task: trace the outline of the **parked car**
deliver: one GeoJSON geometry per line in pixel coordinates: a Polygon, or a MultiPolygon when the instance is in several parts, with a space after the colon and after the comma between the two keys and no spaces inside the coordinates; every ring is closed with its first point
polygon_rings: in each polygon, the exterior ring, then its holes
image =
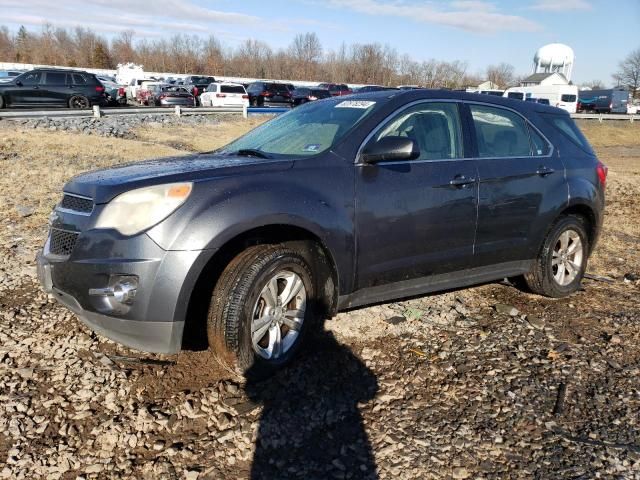
{"type": "Polygon", "coordinates": [[[4,83],[9,81],[13,78],[25,72],[22,69],[21,71],[17,70],[1,70],[0,73],[0,83],[4,83]]]}
{"type": "Polygon", "coordinates": [[[181,85],[185,86],[196,98],[196,100],[199,104],[198,98],[201,93],[205,91],[208,86],[216,81],[213,76],[186,76],[182,81],[181,85]]]}
{"type": "Polygon", "coordinates": [[[149,77],[150,78],[133,78],[130,80],[125,92],[126,94],[126,98],[128,103],[133,103],[137,102],[138,96],[138,91],[144,82],[157,82],[157,80],[149,77]]]}
{"type": "Polygon", "coordinates": [[[156,86],[149,89],[149,93],[147,96],[147,105],[152,106],[174,106],[178,105],[183,106],[192,107],[196,106],[196,100],[193,94],[189,92],[187,88],[179,86],[165,84],[156,86]]]}
{"type": "Polygon", "coordinates": [[[331,97],[330,91],[324,89],[308,88],[303,87],[296,89],[292,92],[293,107],[298,106],[305,103],[331,97]]]}
{"type": "Polygon", "coordinates": [[[325,83],[321,83],[316,87],[320,89],[325,89],[329,90],[332,96],[339,96],[348,95],[354,92],[345,84],[325,83]]]}
{"type": "Polygon", "coordinates": [[[118,84],[110,77],[101,76],[97,76],[98,79],[102,84],[105,88],[105,92],[107,96],[107,101],[109,105],[118,105],[126,102],[126,95],[123,100],[123,98],[121,95],[124,91],[122,86],[118,84]]]}
{"type": "Polygon", "coordinates": [[[79,70],[43,69],[35,69],[12,78],[9,82],[0,83],[0,108],[7,107],[36,106],[66,107],[80,109],[89,108],[93,105],[106,105],[107,99],[105,88],[94,74],[79,70]]]}
{"type": "Polygon", "coordinates": [[[292,97],[291,93],[285,84],[281,83],[267,82],[254,82],[248,85],[247,91],[249,98],[249,102],[251,106],[256,106],[260,107],[265,106],[292,106],[292,97]]]}
{"type": "Polygon", "coordinates": [[[362,93],[378,91],[389,90],[396,90],[396,88],[394,87],[388,87],[376,85],[367,85],[358,88],[355,93],[362,93]]]}
{"type": "Polygon", "coordinates": [[[229,106],[238,106],[249,105],[249,97],[243,85],[241,84],[221,82],[222,83],[212,83],[207,87],[205,92],[200,95],[200,102],[202,106],[216,107],[229,106]]]}
{"type": "Polygon", "coordinates": [[[273,119],[215,152],[147,161],[81,174],[65,183],[63,197],[50,218],[50,233],[37,260],[39,277],[45,289],[95,331],[129,347],[151,352],[178,353],[185,339],[206,337],[222,361],[245,370],[268,373],[292,359],[311,323],[344,309],[521,275],[533,293],[562,298],[578,290],[602,226],[607,171],[566,111],[545,105],[453,91],[419,90],[397,93],[376,92],[314,102],[273,119]]]}
{"type": "Polygon", "coordinates": [[[530,102],[537,103],[545,105],[550,105],[549,99],[545,98],[537,98],[529,97],[525,99],[525,101],[530,102]]]}
{"type": "Polygon", "coordinates": [[[627,114],[640,114],[640,104],[635,104],[629,103],[627,107],[627,114]]]}
{"type": "Polygon", "coordinates": [[[139,86],[137,90],[135,101],[140,105],[148,105],[154,94],[157,90],[159,92],[162,87],[169,86],[163,82],[153,81],[143,81],[139,86]]]}

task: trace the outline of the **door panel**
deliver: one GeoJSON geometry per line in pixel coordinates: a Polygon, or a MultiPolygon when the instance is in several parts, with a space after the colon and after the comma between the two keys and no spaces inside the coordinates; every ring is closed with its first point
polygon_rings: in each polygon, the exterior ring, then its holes
{"type": "Polygon", "coordinates": [[[7,89],[6,93],[10,104],[19,105],[37,105],[40,101],[41,95],[40,88],[41,72],[28,72],[16,78],[16,82],[20,81],[22,85],[14,85],[12,89],[7,89]]]}
{"type": "Polygon", "coordinates": [[[511,111],[491,106],[470,105],[478,146],[479,197],[478,202],[478,226],[476,240],[476,266],[481,266],[511,261],[533,259],[536,255],[539,244],[555,214],[567,199],[567,190],[562,162],[544,139],[519,115],[511,111]]]}
{"type": "Polygon", "coordinates": [[[369,142],[374,142],[386,136],[402,136],[412,138],[422,152],[418,159],[411,161],[382,162],[372,165],[362,164],[356,166],[356,196],[357,264],[356,289],[370,287],[433,274],[450,272],[468,267],[472,262],[476,222],[477,176],[475,161],[462,159],[462,136],[457,104],[426,102],[409,108],[392,118],[369,142]]]}
{"type": "Polygon", "coordinates": [[[41,103],[60,106],[66,106],[67,100],[69,94],[70,88],[67,84],[67,74],[64,72],[46,72],[41,87],[41,103]]]}

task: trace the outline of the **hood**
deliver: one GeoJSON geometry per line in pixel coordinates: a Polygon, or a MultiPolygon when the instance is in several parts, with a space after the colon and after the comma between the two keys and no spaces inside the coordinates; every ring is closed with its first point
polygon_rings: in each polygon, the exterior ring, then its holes
{"type": "Polygon", "coordinates": [[[96,204],[106,203],[119,194],[137,188],[168,183],[188,181],[198,182],[226,176],[249,174],[253,175],[265,172],[270,172],[289,169],[293,166],[293,160],[276,160],[251,157],[209,154],[189,155],[191,156],[172,157],[133,163],[93,171],[78,175],[67,182],[64,187],[65,192],[93,198],[96,204]]]}

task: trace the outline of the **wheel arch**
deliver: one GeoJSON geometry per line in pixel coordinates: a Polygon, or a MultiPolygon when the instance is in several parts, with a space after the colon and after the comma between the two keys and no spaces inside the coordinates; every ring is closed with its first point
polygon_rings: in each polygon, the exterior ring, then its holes
{"type": "Polygon", "coordinates": [[[597,241],[599,230],[599,225],[598,218],[592,206],[582,203],[576,203],[565,208],[556,219],[563,216],[574,215],[582,217],[585,221],[585,225],[587,232],[589,243],[589,253],[592,252],[597,241]]]}
{"type": "Polygon", "coordinates": [[[338,270],[334,256],[325,243],[315,234],[309,230],[298,226],[283,224],[269,224],[250,229],[241,233],[226,241],[206,262],[198,275],[194,286],[188,294],[188,300],[185,317],[185,325],[182,342],[183,349],[207,349],[206,322],[211,296],[221,274],[229,262],[248,247],[261,244],[282,244],[295,249],[300,252],[309,264],[316,279],[316,286],[318,290],[321,312],[326,317],[332,317],[336,314],[339,288],[338,270]]]}

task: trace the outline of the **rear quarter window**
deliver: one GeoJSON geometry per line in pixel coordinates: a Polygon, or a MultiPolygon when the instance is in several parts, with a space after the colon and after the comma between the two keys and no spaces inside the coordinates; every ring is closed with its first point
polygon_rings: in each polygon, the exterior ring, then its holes
{"type": "Polygon", "coordinates": [[[584,150],[589,153],[594,154],[594,152],[591,146],[587,140],[571,118],[567,115],[559,115],[541,114],[541,116],[565,137],[584,150]]]}

